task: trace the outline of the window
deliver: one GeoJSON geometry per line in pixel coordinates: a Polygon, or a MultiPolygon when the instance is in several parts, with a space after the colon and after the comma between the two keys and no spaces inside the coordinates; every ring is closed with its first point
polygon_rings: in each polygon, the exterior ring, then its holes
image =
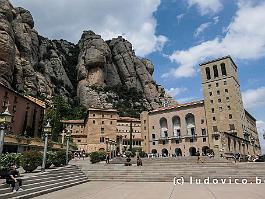
{"type": "Polygon", "coordinates": [[[219,140],[219,136],[215,136],[215,140],[219,140]]]}
{"type": "Polygon", "coordinates": [[[230,100],[229,97],[226,97],[227,102],[231,101],[230,100]]]}
{"type": "Polygon", "coordinates": [[[227,85],[227,81],[224,81],[224,85],[227,85]]]}
{"type": "Polygon", "coordinates": [[[212,113],[214,113],[214,108],[211,109],[212,113]]]}
{"type": "Polygon", "coordinates": [[[76,141],[81,142],[81,140],[79,139],[76,141]]]}
{"type": "Polygon", "coordinates": [[[213,126],[213,130],[214,132],[218,132],[218,130],[217,126],[213,126]]]}
{"type": "Polygon", "coordinates": [[[230,131],[231,130],[235,130],[235,125],[233,124],[229,124],[230,131]]]}
{"type": "Polygon", "coordinates": [[[214,74],[214,78],[218,78],[219,74],[218,73],[217,65],[215,65],[213,66],[214,74]]]}
{"type": "Polygon", "coordinates": [[[216,83],[216,87],[220,86],[219,85],[219,83],[216,83]]]}
{"type": "Polygon", "coordinates": [[[144,136],[144,139],[146,139],[146,136],[144,136]]]}
{"type": "Polygon", "coordinates": [[[101,128],[101,132],[105,131],[104,130],[104,128],[101,128]]]}
{"type": "Polygon", "coordinates": [[[100,142],[103,143],[104,143],[104,137],[100,137],[100,142]]]}
{"type": "Polygon", "coordinates": [[[229,119],[232,119],[232,114],[229,114],[229,119]]]}
{"type": "Polygon", "coordinates": [[[93,124],[95,124],[95,120],[93,120],[93,124]]]}
{"type": "Polygon", "coordinates": [[[102,114],[102,118],[104,118],[104,114],[102,114]]]}
{"type": "Polygon", "coordinates": [[[179,140],[175,140],[176,144],[179,144],[179,140]]]}
{"type": "Polygon", "coordinates": [[[228,89],[225,89],[225,92],[228,93],[228,89]]]}
{"type": "Polygon", "coordinates": [[[153,142],[153,145],[155,145],[155,142],[153,142]]]}
{"type": "Polygon", "coordinates": [[[152,129],[154,129],[154,126],[152,126],[152,129]]]}
{"type": "Polygon", "coordinates": [[[206,138],[203,138],[203,142],[206,142],[206,138]]]}
{"type": "Polygon", "coordinates": [[[201,124],[204,124],[204,119],[201,119],[201,124]]]}
{"type": "Polygon", "coordinates": [[[152,134],[152,139],[155,139],[155,134],[152,134]]]}
{"type": "Polygon", "coordinates": [[[104,121],[102,121],[102,124],[104,124],[104,121]]]}
{"type": "Polygon", "coordinates": [[[212,96],[212,92],[209,92],[209,95],[212,96]]]}
{"type": "Polygon", "coordinates": [[[231,106],[229,106],[231,105],[227,106],[228,110],[231,110],[231,106]]]}
{"type": "Polygon", "coordinates": [[[112,119],[112,114],[111,117],[112,119]]]}
{"type": "Polygon", "coordinates": [[[111,122],[110,120],[110,124],[113,124],[112,120],[111,122]]]}
{"type": "Polygon", "coordinates": [[[222,75],[225,76],[227,75],[226,68],[224,63],[221,63],[221,67],[222,75]]]}
{"type": "Polygon", "coordinates": [[[145,125],[144,130],[146,130],[146,126],[145,125]]]}
{"type": "Polygon", "coordinates": [[[208,84],[208,88],[211,88],[211,84],[208,84]]]}
{"type": "Polygon", "coordinates": [[[219,107],[219,111],[221,112],[223,110],[222,107],[219,107]]]}
{"type": "Polygon", "coordinates": [[[191,138],[190,141],[191,143],[195,141],[191,138]]]}
{"type": "Polygon", "coordinates": [[[221,99],[218,99],[218,102],[221,103],[221,99]]]}
{"type": "Polygon", "coordinates": [[[213,100],[211,100],[210,101],[213,105],[213,100]]]}
{"type": "Polygon", "coordinates": [[[211,78],[210,69],[211,68],[207,67],[205,69],[207,80],[210,80],[211,78]]]}
{"type": "Polygon", "coordinates": [[[218,89],[217,91],[217,95],[220,95],[220,91],[218,89]]]}
{"type": "Polygon", "coordinates": [[[213,121],[216,121],[216,117],[213,117],[213,121]]]}
{"type": "Polygon", "coordinates": [[[95,114],[93,114],[93,117],[95,117],[95,114]]]}
{"type": "Polygon", "coordinates": [[[203,128],[202,131],[202,135],[205,136],[206,134],[206,129],[203,128]]]}

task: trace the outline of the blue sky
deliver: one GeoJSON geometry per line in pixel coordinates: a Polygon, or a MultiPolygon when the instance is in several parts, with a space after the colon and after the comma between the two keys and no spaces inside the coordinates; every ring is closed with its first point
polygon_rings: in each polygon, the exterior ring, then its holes
{"type": "MultiPolygon", "coordinates": [[[[155,66],[154,79],[168,90],[171,95],[180,102],[202,99],[201,81],[198,64],[203,61],[230,54],[238,66],[242,94],[245,107],[257,118],[260,136],[265,128],[265,80],[264,76],[265,50],[265,0],[133,0],[77,0],[73,1],[61,0],[11,0],[14,6],[23,6],[32,13],[35,23],[35,29],[42,35],[54,39],[65,39],[76,43],[79,39],[83,30],[92,30],[101,35],[105,40],[122,35],[132,43],[137,55],[151,59],[155,66]]],[[[265,150],[265,144],[262,139],[262,145],[265,150]]]]}

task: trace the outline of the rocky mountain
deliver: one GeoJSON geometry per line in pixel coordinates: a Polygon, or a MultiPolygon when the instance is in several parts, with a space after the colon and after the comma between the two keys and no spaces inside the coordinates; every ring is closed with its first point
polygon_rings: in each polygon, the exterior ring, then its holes
{"type": "Polygon", "coordinates": [[[28,10],[20,7],[14,8],[8,0],[0,0],[0,82],[22,93],[31,95],[41,99],[50,100],[57,94],[61,95],[70,102],[74,99],[79,99],[81,105],[88,107],[100,107],[111,108],[130,103],[130,108],[151,109],[156,108],[161,105],[161,99],[165,94],[164,88],[156,84],[152,77],[154,71],[154,67],[151,61],[147,59],[137,57],[134,52],[130,42],[121,37],[106,41],[92,31],[84,31],[77,45],[64,40],[50,40],[39,35],[34,28],[34,21],[32,16],[28,10]]]}

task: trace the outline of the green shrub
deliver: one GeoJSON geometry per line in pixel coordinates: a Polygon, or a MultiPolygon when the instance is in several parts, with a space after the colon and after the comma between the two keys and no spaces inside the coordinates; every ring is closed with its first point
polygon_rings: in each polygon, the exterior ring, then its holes
{"type": "Polygon", "coordinates": [[[94,151],[96,152],[92,152],[90,155],[90,159],[91,163],[96,163],[102,161],[104,161],[106,158],[106,151],[94,151]]]}
{"type": "Polygon", "coordinates": [[[50,168],[51,164],[52,165],[55,158],[55,154],[56,156],[55,152],[49,151],[48,150],[47,154],[46,158],[47,156],[45,168],[47,169],[50,168]]]}
{"type": "Polygon", "coordinates": [[[7,171],[10,167],[10,166],[14,165],[19,166],[21,165],[21,157],[22,157],[20,153],[5,153],[7,154],[2,154],[2,156],[0,158],[0,171],[1,173],[7,171]]]}
{"type": "MultiPolygon", "coordinates": [[[[66,165],[66,151],[64,150],[58,150],[60,151],[56,151],[53,158],[52,162],[54,166],[59,167],[65,165],[66,165]]],[[[69,152],[68,156],[68,160],[69,162],[72,158],[72,156],[69,152]]]]}
{"type": "Polygon", "coordinates": [[[38,152],[39,151],[35,151],[31,150],[33,151],[27,151],[22,153],[22,165],[23,169],[27,172],[31,172],[35,170],[39,166],[42,164],[42,160],[43,156],[42,153],[38,152]]]}
{"type": "Polygon", "coordinates": [[[133,155],[134,154],[130,151],[125,151],[126,158],[127,157],[132,157],[133,155]]]}

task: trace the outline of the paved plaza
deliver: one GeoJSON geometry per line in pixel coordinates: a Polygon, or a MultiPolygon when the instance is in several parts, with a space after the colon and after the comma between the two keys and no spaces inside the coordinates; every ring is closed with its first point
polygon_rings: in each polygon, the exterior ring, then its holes
{"type": "Polygon", "coordinates": [[[149,183],[141,182],[99,182],[91,182],[69,188],[62,190],[38,197],[35,198],[40,199],[58,199],[62,198],[67,199],[132,199],[192,199],[196,198],[211,199],[227,199],[231,198],[236,199],[265,199],[265,193],[264,184],[258,185],[250,185],[252,184],[244,185],[228,185],[191,185],[187,184],[175,186],[171,183],[167,182],[163,183],[155,182],[147,182],[149,183]]]}

